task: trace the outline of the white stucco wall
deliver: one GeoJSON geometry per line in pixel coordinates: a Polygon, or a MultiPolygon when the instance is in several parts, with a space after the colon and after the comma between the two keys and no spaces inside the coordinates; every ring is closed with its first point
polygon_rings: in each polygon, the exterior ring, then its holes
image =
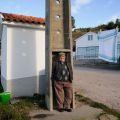
{"type": "Polygon", "coordinates": [[[97,36],[97,34],[92,32],[88,32],[88,33],[84,35],[76,40],[76,48],[79,47],[85,47],[94,46],[98,46],[99,44],[97,36]],[[89,41],[88,40],[88,35],[93,35],[93,40],[89,41]]]}
{"type": "Polygon", "coordinates": [[[94,58],[95,60],[97,57],[96,53],[97,49],[96,46],[99,46],[99,43],[97,34],[93,32],[89,32],[84,35],[80,37],[76,40],[76,57],[74,58],[79,59],[89,59],[87,58],[92,59],[94,58]],[[88,36],[91,35],[92,35],[92,39],[90,40],[88,40],[88,36]],[[89,48],[87,47],[95,47],[93,48],[88,50],[88,49],[85,48],[89,48]],[[92,50],[95,49],[94,51],[92,50]]]}
{"type": "Polygon", "coordinates": [[[7,78],[8,80],[20,78],[34,76],[39,75],[39,73],[43,75],[45,70],[45,31],[43,30],[37,29],[14,27],[10,27],[10,25],[7,29],[7,40],[8,44],[7,49],[8,50],[7,53],[8,53],[7,58],[7,78]]]}
{"type": "MultiPolygon", "coordinates": [[[[97,34],[93,32],[88,32],[88,33],[82,36],[77,39],[76,40],[76,48],[79,47],[88,47],[95,46],[99,46],[99,43],[97,34]],[[88,40],[88,35],[93,35],[93,40],[89,41],[88,40]]],[[[120,42],[120,32],[119,32],[117,37],[118,41],[119,44],[120,42]]]]}
{"type": "Polygon", "coordinates": [[[30,27],[18,26],[10,25],[6,24],[8,25],[4,25],[2,36],[2,61],[1,74],[2,84],[4,88],[5,91],[7,91],[11,92],[14,97],[23,96],[31,96],[35,93],[39,93],[44,94],[45,84],[45,78],[44,80],[45,72],[45,29],[39,26],[30,27]]]}
{"type": "Polygon", "coordinates": [[[2,55],[1,64],[1,74],[6,80],[7,78],[7,27],[5,24],[3,27],[2,35],[1,39],[2,37],[1,42],[2,45],[1,46],[1,57],[2,55]]]}
{"type": "Polygon", "coordinates": [[[0,39],[1,41],[2,33],[2,25],[0,21],[0,39]]]}
{"type": "MultiPolygon", "coordinates": [[[[88,32],[88,33],[84,35],[77,39],[76,40],[76,59],[85,59],[84,56],[86,56],[88,53],[88,56],[89,60],[91,55],[94,56],[92,55],[94,54],[90,54],[95,52],[96,55],[97,48],[94,47],[99,46],[99,43],[97,34],[93,32],[88,32]],[[87,51],[82,50],[85,48],[87,48],[88,47],[92,47],[91,48],[96,50],[94,51],[92,51],[90,52],[90,50],[86,52],[87,51]],[[93,40],[88,40],[88,35],[93,35],[93,40]],[[95,48],[92,48],[93,47],[95,48]]],[[[117,36],[118,44],[120,44],[120,31],[117,36]]],[[[118,57],[120,53],[120,52],[118,48],[118,57]]],[[[97,59],[97,56],[96,57],[97,59]]],[[[94,58],[95,60],[95,57],[94,58]]]]}

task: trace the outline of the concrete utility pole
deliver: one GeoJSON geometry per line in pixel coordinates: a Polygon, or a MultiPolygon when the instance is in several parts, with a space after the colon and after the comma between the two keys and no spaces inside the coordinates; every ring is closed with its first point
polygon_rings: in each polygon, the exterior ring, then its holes
{"type": "MultiPolygon", "coordinates": [[[[53,102],[54,98],[52,86],[51,75],[52,67],[52,63],[55,59],[58,53],[61,52],[65,52],[66,54],[66,58],[68,63],[69,61],[72,65],[73,64],[72,57],[72,32],[71,15],[71,11],[70,0],[46,0],[46,89],[47,87],[46,94],[46,100],[47,106],[49,110],[53,110],[53,102]]],[[[73,101],[72,106],[74,109],[74,94],[73,97],[73,101]]]]}

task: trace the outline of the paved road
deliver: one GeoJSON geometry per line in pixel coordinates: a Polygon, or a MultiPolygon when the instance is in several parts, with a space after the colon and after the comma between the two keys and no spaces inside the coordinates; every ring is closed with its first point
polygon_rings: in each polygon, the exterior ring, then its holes
{"type": "Polygon", "coordinates": [[[116,109],[120,111],[120,71],[114,70],[108,70],[102,69],[90,68],[78,67],[74,67],[74,79],[75,91],[79,92],[81,94],[94,100],[105,104],[112,108],[116,109]]]}

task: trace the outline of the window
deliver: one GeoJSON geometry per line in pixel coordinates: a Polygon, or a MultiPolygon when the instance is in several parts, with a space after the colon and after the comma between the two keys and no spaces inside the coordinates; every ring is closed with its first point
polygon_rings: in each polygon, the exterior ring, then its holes
{"type": "Polygon", "coordinates": [[[92,46],[90,47],[78,47],[77,50],[77,57],[76,55],[77,59],[97,59],[98,58],[99,48],[98,46],[92,46]]]}
{"type": "Polygon", "coordinates": [[[93,35],[88,35],[88,41],[89,41],[93,40],[93,35]]]}

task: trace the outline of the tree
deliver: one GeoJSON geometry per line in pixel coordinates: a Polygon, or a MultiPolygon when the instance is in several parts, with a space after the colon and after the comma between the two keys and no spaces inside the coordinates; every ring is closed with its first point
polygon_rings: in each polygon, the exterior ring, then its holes
{"type": "Polygon", "coordinates": [[[115,24],[119,24],[120,23],[120,19],[117,18],[115,24]]]}
{"type": "Polygon", "coordinates": [[[112,21],[110,21],[107,25],[106,29],[107,28],[109,30],[114,28],[115,26],[114,22],[112,21]]]}
{"type": "Polygon", "coordinates": [[[120,28],[120,19],[116,19],[115,25],[117,25],[115,26],[120,28]]]}
{"type": "Polygon", "coordinates": [[[72,15],[71,20],[72,18],[72,28],[75,28],[75,19],[72,15]]]}

